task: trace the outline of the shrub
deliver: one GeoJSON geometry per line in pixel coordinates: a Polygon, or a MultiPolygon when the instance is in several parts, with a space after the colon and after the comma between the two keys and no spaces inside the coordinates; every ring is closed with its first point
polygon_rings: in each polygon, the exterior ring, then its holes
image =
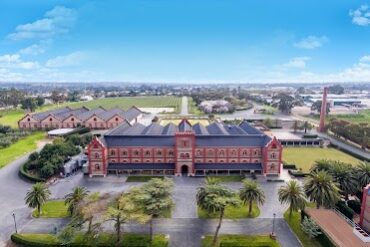
{"type": "Polygon", "coordinates": [[[316,134],[305,134],[301,137],[306,138],[318,138],[318,135],[316,134]]]}
{"type": "Polygon", "coordinates": [[[336,208],[344,215],[348,218],[352,220],[354,215],[354,211],[349,207],[344,203],[346,202],[340,201],[336,204],[336,208]]]}
{"type": "Polygon", "coordinates": [[[348,207],[352,209],[355,213],[360,214],[361,212],[361,202],[357,200],[351,200],[347,201],[347,203],[348,207]]]}
{"type": "Polygon", "coordinates": [[[292,169],[296,170],[297,169],[295,164],[289,164],[285,162],[283,162],[283,169],[292,169]]]}
{"type": "Polygon", "coordinates": [[[19,170],[19,176],[23,179],[24,179],[28,181],[36,183],[37,182],[45,182],[45,179],[30,175],[27,171],[27,163],[26,163],[22,165],[21,166],[19,170]]]}

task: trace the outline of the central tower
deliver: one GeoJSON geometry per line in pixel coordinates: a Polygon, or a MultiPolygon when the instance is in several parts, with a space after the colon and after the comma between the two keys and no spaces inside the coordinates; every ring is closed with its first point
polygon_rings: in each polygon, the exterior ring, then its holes
{"type": "Polygon", "coordinates": [[[195,135],[190,123],[184,118],[179,125],[179,131],[175,135],[175,146],[176,162],[175,175],[179,176],[183,175],[188,176],[195,176],[194,161],[195,135]]]}

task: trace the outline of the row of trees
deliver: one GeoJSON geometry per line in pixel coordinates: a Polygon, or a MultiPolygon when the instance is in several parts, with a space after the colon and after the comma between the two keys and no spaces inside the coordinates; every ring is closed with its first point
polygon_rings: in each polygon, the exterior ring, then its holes
{"type": "Polygon", "coordinates": [[[334,118],[335,119],[331,119],[329,125],[328,124],[328,129],[332,132],[338,137],[342,137],[358,144],[364,149],[366,148],[370,148],[370,127],[369,123],[352,123],[348,121],[343,120],[339,120],[334,118]]]}
{"type": "Polygon", "coordinates": [[[16,129],[11,128],[10,126],[2,125],[0,123],[0,149],[10,146],[11,144],[16,142],[20,139],[30,134],[30,132],[16,129]]]}
{"type": "MultiPolygon", "coordinates": [[[[153,241],[153,219],[163,216],[167,212],[173,207],[173,203],[171,195],[173,187],[173,180],[154,178],[142,186],[133,188],[129,191],[113,197],[107,194],[101,195],[98,193],[90,193],[85,187],[77,187],[70,193],[65,196],[65,203],[71,216],[71,221],[58,235],[59,240],[65,245],[70,244],[75,238],[77,232],[83,232],[83,236],[86,243],[90,245],[95,241],[102,229],[102,223],[113,221],[116,234],[116,246],[121,246],[121,242],[123,233],[123,224],[134,222],[142,224],[149,223],[150,227],[150,240],[153,241]]],[[[42,206],[50,197],[50,192],[47,186],[42,183],[36,183],[27,193],[25,200],[26,204],[32,208],[36,208],[40,215],[42,206]]]]}

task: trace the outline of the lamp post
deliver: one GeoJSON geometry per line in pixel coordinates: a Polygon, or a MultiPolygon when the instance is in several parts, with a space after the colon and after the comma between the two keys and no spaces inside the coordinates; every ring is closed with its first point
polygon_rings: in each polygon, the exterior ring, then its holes
{"type": "Polygon", "coordinates": [[[17,226],[16,222],[15,213],[12,214],[13,217],[15,229],[16,234],[17,232],[17,226]]]}
{"type": "Polygon", "coordinates": [[[275,228],[275,221],[276,215],[277,214],[273,213],[273,222],[272,231],[270,235],[270,238],[275,239],[276,239],[275,228]]]}

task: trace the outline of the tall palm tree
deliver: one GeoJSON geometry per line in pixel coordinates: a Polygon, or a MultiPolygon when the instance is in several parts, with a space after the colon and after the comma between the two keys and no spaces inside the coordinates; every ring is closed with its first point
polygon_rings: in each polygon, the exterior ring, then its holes
{"type": "Polygon", "coordinates": [[[72,192],[66,195],[65,198],[65,205],[68,205],[68,210],[71,215],[73,215],[78,204],[81,202],[88,196],[89,192],[85,187],[75,187],[72,192]]]}
{"type": "Polygon", "coordinates": [[[30,207],[33,208],[37,208],[38,215],[40,215],[41,211],[41,207],[49,198],[51,194],[47,186],[43,183],[37,183],[32,186],[32,187],[27,193],[25,199],[26,204],[30,207]]]}
{"type": "Polygon", "coordinates": [[[370,182],[370,162],[369,162],[363,161],[365,162],[362,162],[357,166],[355,171],[358,181],[361,192],[362,191],[364,187],[368,185],[370,182]]]}
{"type": "Polygon", "coordinates": [[[321,160],[316,160],[314,164],[311,168],[310,170],[313,171],[323,171],[321,170],[327,171],[331,170],[333,165],[333,161],[324,159],[319,159],[321,160]]]}
{"type": "Polygon", "coordinates": [[[242,200],[244,205],[245,205],[249,204],[248,214],[251,215],[252,211],[252,207],[253,203],[257,203],[258,204],[263,205],[265,201],[265,197],[264,192],[260,187],[257,182],[253,181],[249,179],[244,179],[243,182],[243,186],[239,191],[239,198],[242,200]]]}
{"type": "Polygon", "coordinates": [[[347,164],[339,162],[335,162],[337,163],[334,163],[330,171],[330,173],[332,176],[335,182],[338,183],[342,193],[345,197],[347,201],[350,194],[355,194],[358,190],[358,184],[357,179],[351,166],[347,164]]]}
{"type": "Polygon", "coordinates": [[[333,180],[332,176],[328,172],[324,171],[312,171],[309,175],[305,180],[304,185],[305,192],[310,200],[316,203],[317,207],[323,206],[327,207],[332,206],[340,199],[339,189],[337,184],[333,180]]]}
{"type": "Polygon", "coordinates": [[[293,211],[297,211],[304,208],[306,203],[304,190],[303,189],[301,185],[295,180],[289,180],[285,185],[280,187],[278,191],[278,195],[280,203],[290,204],[289,205],[289,217],[291,217],[293,211]]]}
{"type": "Polygon", "coordinates": [[[224,216],[225,208],[230,205],[230,206],[234,206],[238,204],[238,201],[236,197],[234,192],[227,188],[219,184],[209,184],[205,183],[203,186],[199,187],[197,193],[196,197],[197,201],[197,205],[203,210],[210,214],[215,213],[219,213],[219,220],[212,243],[212,246],[216,246],[217,238],[218,240],[218,235],[222,222],[224,216]]]}

